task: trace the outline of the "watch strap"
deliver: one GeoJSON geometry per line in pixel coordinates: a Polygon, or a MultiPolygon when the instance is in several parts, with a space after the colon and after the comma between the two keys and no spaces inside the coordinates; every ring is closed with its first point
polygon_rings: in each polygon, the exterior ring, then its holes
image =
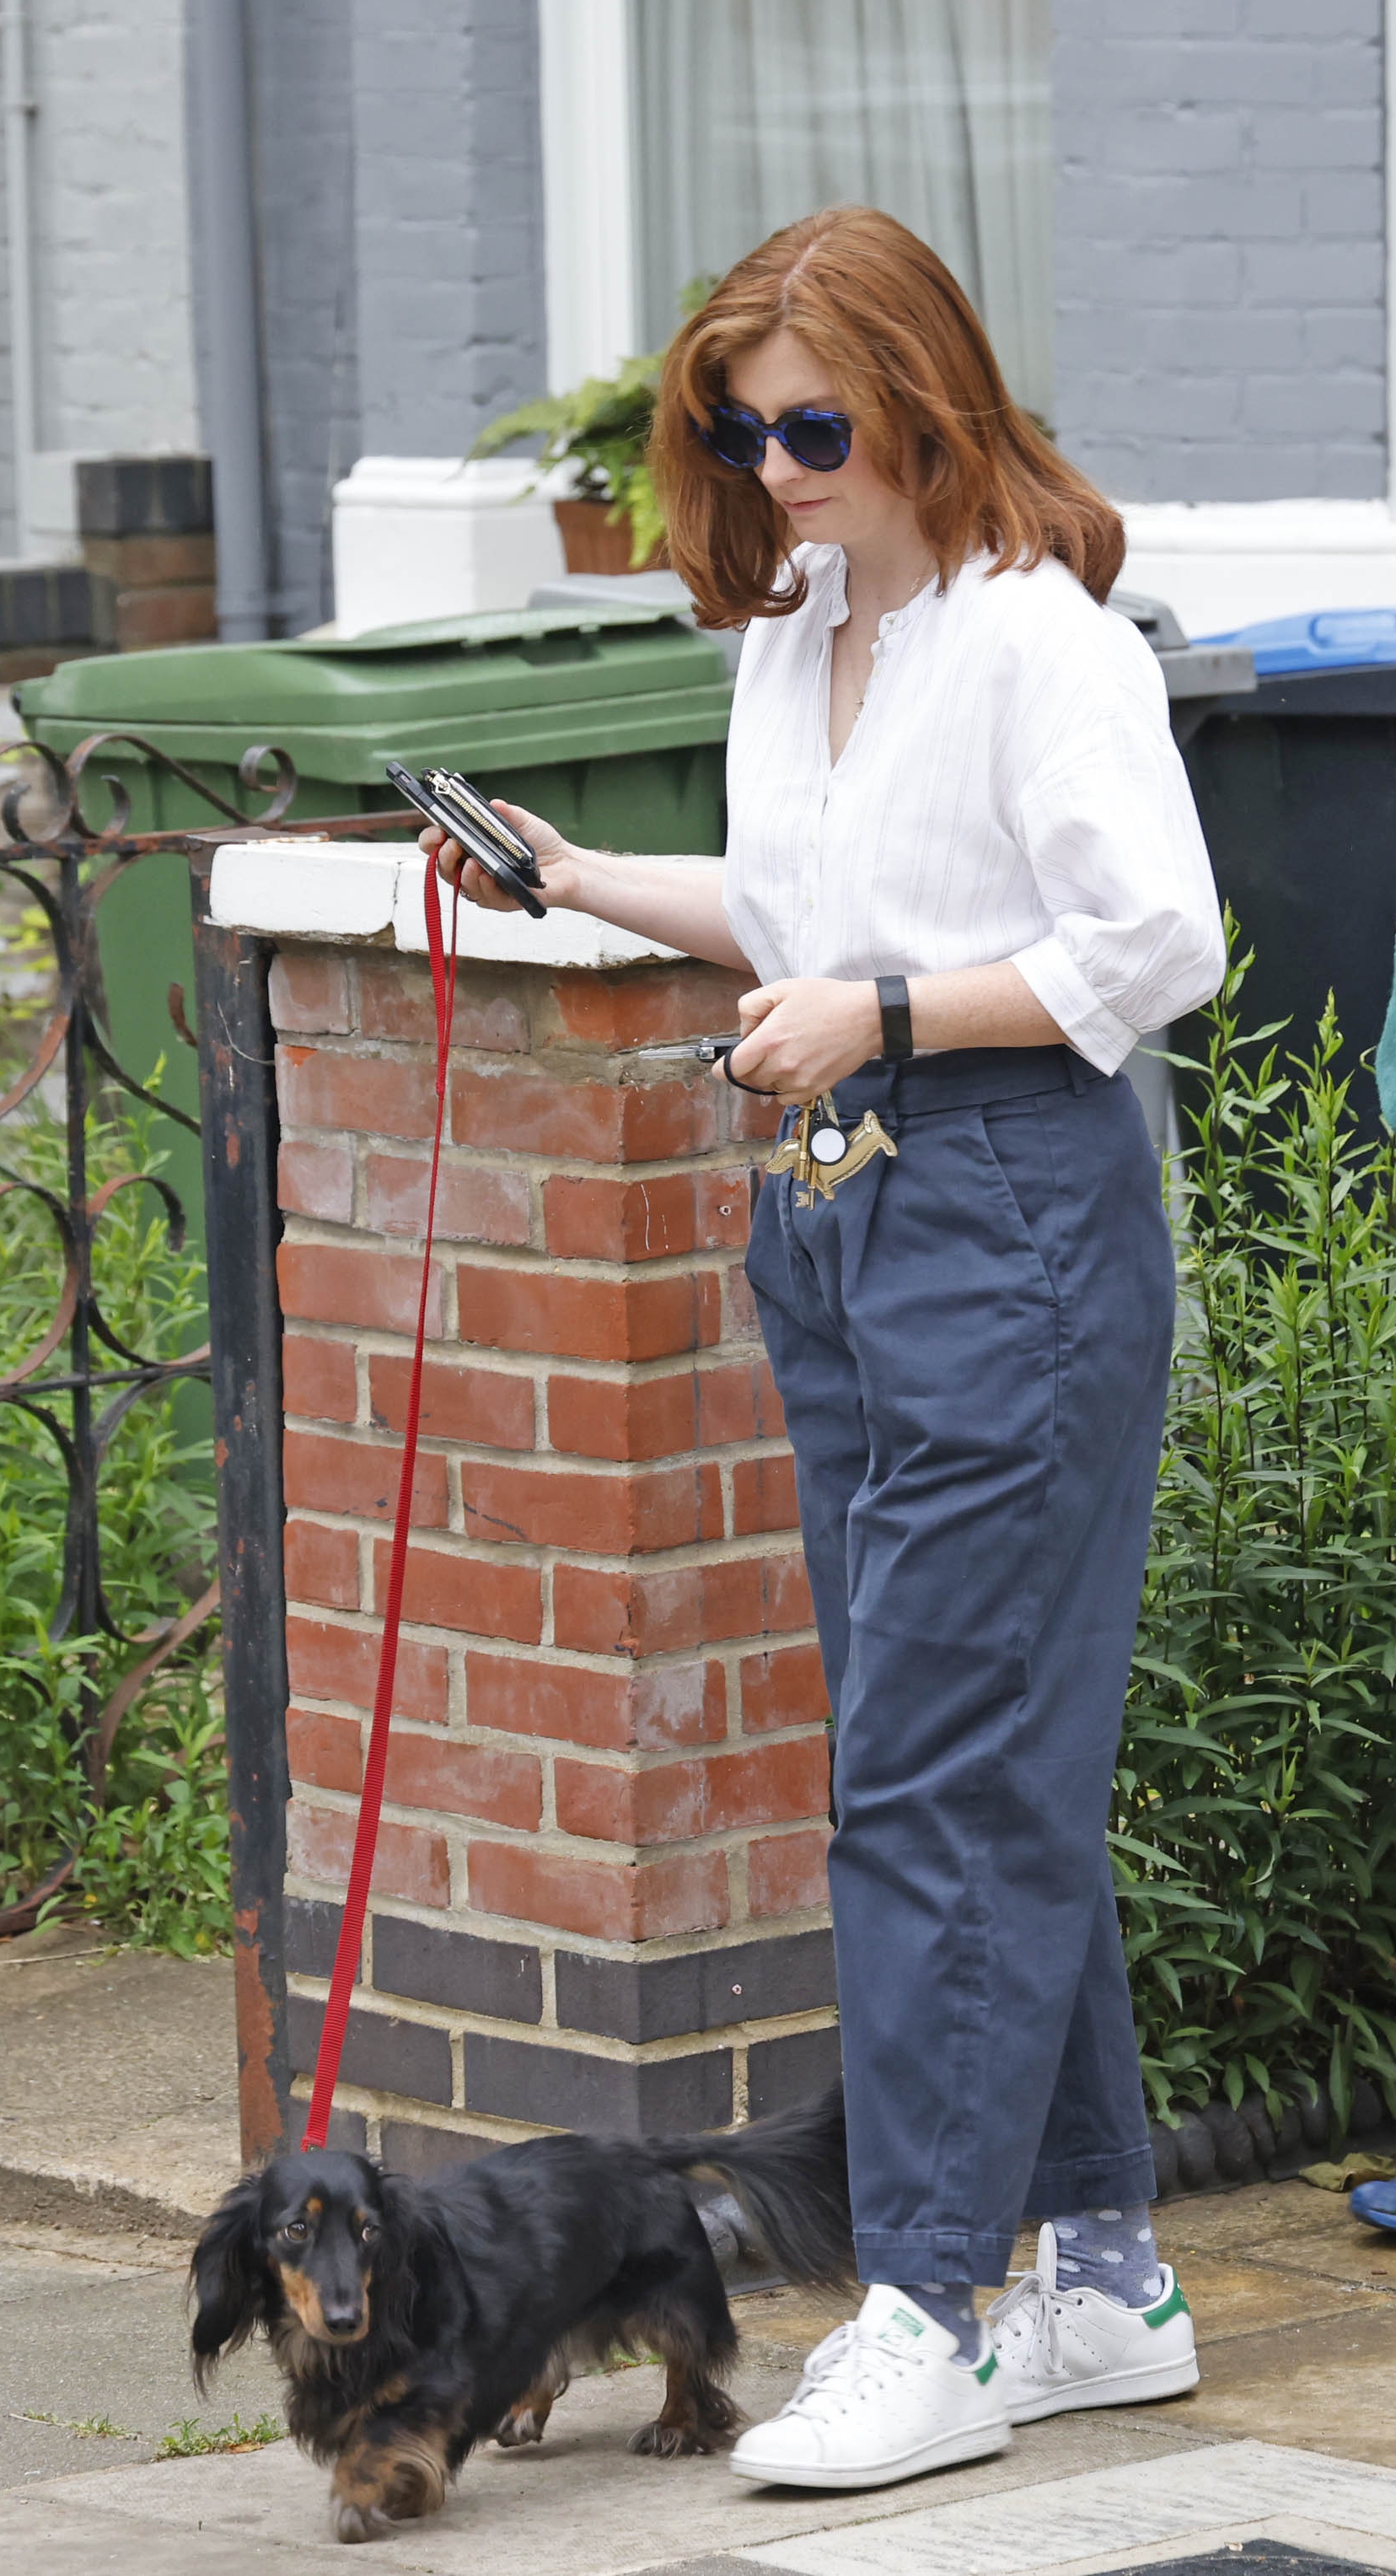
{"type": "Polygon", "coordinates": [[[883,1057],[897,1061],[906,1060],[915,1053],[909,991],[906,978],[898,974],[876,977],[876,986],[881,1015],[883,1057]]]}

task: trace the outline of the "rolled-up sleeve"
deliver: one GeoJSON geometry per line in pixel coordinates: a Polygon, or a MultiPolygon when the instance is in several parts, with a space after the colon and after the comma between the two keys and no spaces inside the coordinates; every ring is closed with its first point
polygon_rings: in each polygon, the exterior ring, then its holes
{"type": "MultiPolygon", "coordinates": [[[[1107,1074],[1116,1071],[1139,1038],[1208,1001],[1220,986],[1225,964],[1224,937],[1211,867],[1184,766],[1170,733],[1162,678],[1155,665],[1146,673],[1095,670],[1084,688],[1078,673],[1042,756],[1022,779],[1014,829],[1052,923],[1051,932],[1014,954],[1012,962],[1077,1051],[1107,1074]]],[[[1051,711],[1039,704],[1033,711],[1039,721],[1051,711]]]]}

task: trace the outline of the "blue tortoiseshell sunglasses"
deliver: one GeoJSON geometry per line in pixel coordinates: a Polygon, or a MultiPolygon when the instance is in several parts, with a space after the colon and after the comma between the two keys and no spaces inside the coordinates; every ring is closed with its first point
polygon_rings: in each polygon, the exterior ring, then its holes
{"type": "Polygon", "coordinates": [[[714,405],[708,429],[695,422],[700,439],[725,465],[742,470],[758,470],[763,463],[767,439],[774,437],[797,463],[814,472],[834,472],[848,460],[853,432],[852,421],[842,412],[809,407],[791,408],[770,424],[751,410],[727,402],[714,405]]]}

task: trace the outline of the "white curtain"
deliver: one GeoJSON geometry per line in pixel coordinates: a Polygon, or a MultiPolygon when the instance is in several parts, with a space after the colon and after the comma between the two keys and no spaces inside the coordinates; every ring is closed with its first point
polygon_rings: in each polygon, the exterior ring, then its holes
{"type": "Polygon", "coordinates": [[[1049,96],[1050,0],[630,0],[636,203],[636,260],[646,346],[662,346],[676,325],[678,290],[700,272],[721,272],[773,230],[820,207],[849,201],[877,205],[899,218],[938,251],[977,305],[1017,399],[1050,418],[1052,403],[1051,170],[1049,96]]]}

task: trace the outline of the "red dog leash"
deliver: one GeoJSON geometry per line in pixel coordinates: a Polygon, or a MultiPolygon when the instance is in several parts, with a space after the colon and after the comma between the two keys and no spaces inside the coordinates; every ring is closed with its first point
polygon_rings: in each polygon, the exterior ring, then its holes
{"type": "Polygon", "coordinates": [[[427,1308],[457,962],[456,951],[459,879],[452,889],[449,960],[445,954],[435,864],[429,860],[424,887],[424,903],[436,1018],[436,1108],[418,1313],[373,1716],[346,1898],[318,2051],[311,2101],[301,2149],[324,2147],[361,1951],[362,1934],[381,1814],[403,1598],[412,1495],[418,1439],[427,1308]]]}

